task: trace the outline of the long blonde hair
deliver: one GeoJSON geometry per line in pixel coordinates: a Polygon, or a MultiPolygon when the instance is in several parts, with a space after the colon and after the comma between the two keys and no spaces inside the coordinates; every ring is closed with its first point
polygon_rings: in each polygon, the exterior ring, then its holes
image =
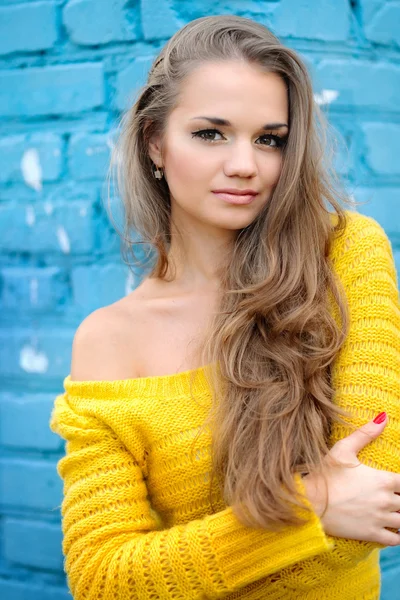
{"type": "Polygon", "coordinates": [[[334,405],[330,366],[345,340],[348,329],[348,308],[334,275],[329,255],[333,237],[342,234],[346,223],[345,204],[350,203],[332,166],[332,151],[328,154],[328,123],[314,100],[312,85],[306,68],[297,54],[285,46],[264,26],[249,19],[231,15],[204,17],[188,23],[169,40],[154,61],[147,80],[134,103],[122,117],[120,134],[111,164],[117,163],[119,192],[124,204],[124,257],[131,253],[135,244],[143,244],[154,250],[151,277],[165,278],[168,268],[168,250],[171,242],[169,189],[166,180],[154,178],[148,150],[149,138],[156,133],[163,133],[168,116],[177,103],[181,83],[194,68],[206,61],[244,60],[266,71],[278,74],[286,82],[289,104],[290,133],[284,150],[280,178],[270,199],[256,219],[238,233],[229,263],[220,270],[221,302],[199,353],[203,364],[215,365],[210,374],[213,392],[212,429],[212,476],[217,476],[226,502],[244,524],[273,529],[304,522],[293,505],[304,506],[292,475],[323,468],[323,458],[327,452],[330,429],[334,421],[340,421],[345,412],[334,405]],[[341,317],[339,327],[329,311],[333,304],[341,317]]]}

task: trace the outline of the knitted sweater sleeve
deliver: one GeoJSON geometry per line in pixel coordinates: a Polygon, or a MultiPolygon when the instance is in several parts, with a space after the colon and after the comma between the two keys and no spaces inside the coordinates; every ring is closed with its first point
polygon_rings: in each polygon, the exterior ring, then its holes
{"type": "MultiPolygon", "coordinates": [[[[58,462],[58,472],[64,482],[64,495],[61,507],[62,517],[64,565],[70,589],[75,600],[98,600],[102,598],[120,600],[181,599],[219,598],[290,565],[332,549],[333,543],[328,541],[317,515],[312,512],[305,525],[288,527],[278,532],[248,528],[238,521],[229,507],[222,511],[185,524],[162,529],[149,500],[144,472],[139,459],[124,447],[120,439],[110,427],[80,404],[79,399],[66,393],[56,397],[50,423],[51,429],[67,440],[66,453],[58,462]]],[[[296,481],[303,492],[303,487],[299,476],[296,481]]]]}
{"type": "MultiPolygon", "coordinates": [[[[388,422],[382,434],[364,447],[358,455],[360,462],[376,469],[400,473],[400,309],[398,281],[391,244],[384,230],[373,218],[355,213],[352,217],[345,236],[336,244],[333,259],[335,269],[349,304],[350,326],[346,341],[335,361],[332,380],[335,393],[335,403],[352,413],[349,422],[358,427],[373,419],[381,410],[388,413],[388,422]]],[[[327,538],[334,542],[333,550],[318,562],[318,583],[328,585],[334,571],[352,567],[367,559],[372,552],[384,548],[379,543],[332,537],[327,538]]],[[[315,560],[310,559],[304,561],[294,569],[286,568],[279,575],[289,588],[298,590],[300,585],[305,593],[314,586],[315,560]]],[[[351,429],[335,423],[332,429],[330,446],[351,433],[351,429]]]]}
{"type": "MultiPolygon", "coordinates": [[[[389,420],[382,434],[375,440],[364,447],[358,455],[359,460],[370,467],[381,470],[400,473],[400,313],[399,284],[390,240],[381,225],[371,217],[356,214],[349,226],[348,236],[339,245],[335,259],[336,271],[342,283],[349,304],[350,326],[348,337],[336,360],[332,378],[336,404],[350,411],[352,415],[348,420],[357,427],[362,425],[382,411],[386,411],[389,420]]],[[[341,539],[334,545],[337,552],[346,551],[351,561],[363,560],[374,548],[383,548],[378,544],[341,539]]],[[[331,446],[352,431],[335,423],[331,435],[331,446]]]]}

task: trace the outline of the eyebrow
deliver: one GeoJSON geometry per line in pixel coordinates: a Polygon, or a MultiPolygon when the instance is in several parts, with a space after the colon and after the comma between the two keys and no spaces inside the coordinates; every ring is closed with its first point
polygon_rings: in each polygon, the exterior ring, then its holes
{"type": "MultiPolygon", "coordinates": [[[[199,119],[203,119],[208,121],[215,125],[220,126],[231,126],[231,123],[227,120],[217,117],[198,116],[191,119],[192,120],[199,119]]],[[[288,128],[288,125],[285,123],[271,123],[263,125],[260,129],[267,130],[275,130],[283,128],[288,128]]]]}

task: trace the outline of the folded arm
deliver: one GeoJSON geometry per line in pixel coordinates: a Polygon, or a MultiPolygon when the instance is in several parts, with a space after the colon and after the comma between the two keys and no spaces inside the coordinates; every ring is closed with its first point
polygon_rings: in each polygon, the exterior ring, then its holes
{"type": "MultiPolygon", "coordinates": [[[[400,310],[398,281],[390,242],[382,227],[372,218],[359,215],[348,227],[348,232],[335,247],[334,258],[335,269],[342,283],[350,308],[350,329],[346,342],[336,359],[332,373],[332,380],[335,393],[335,403],[352,412],[351,423],[359,427],[371,420],[383,410],[388,414],[388,423],[379,437],[365,446],[358,455],[359,460],[366,465],[379,470],[400,473],[400,310]]],[[[333,570],[349,568],[367,559],[373,551],[385,547],[377,543],[327,536],[334,543],[333,550],[319,561],[318,579],[320,586],[329,581],[333,570]]],[[[312,586],[315,560],[304,560],[293,569],[286,568],[280,573],[282,582],[293,589],[299,589],[300,581],[310,581],[312,586]]],[[[351,433],[352,429],[334,423],[331,435],[330,446],[351,433]]]]}
{"type": "MultiPolygon", "coordinates": [[[[50,427],[67,440],[66,455],[58,462],[58,471],[64,482],[64,496],[62,504],[63,549],[69,586],[75,600],[106,598],[155,599],[184,598],[188,600],[203,597],[221,597],[292,564],[327,551],[332,548],[315,513],[311,513],[305,525],[287,528],[281,532],[271,532],[244,527],[237,519],[230,508],[183,525],[179,525],[163,530],[151,508],[140,462],[125,447],[109,427],[79,407],[79,397],[69,397],[67,393],[56,397],[50,427]]],[[[299,477],[298,484],[304,490],[299,477]]]]}

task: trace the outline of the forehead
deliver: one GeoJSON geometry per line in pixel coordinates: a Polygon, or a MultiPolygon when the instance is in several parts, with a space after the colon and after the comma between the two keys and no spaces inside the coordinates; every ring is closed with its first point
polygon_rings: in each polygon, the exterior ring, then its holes
{"type": "Polygon", "coordinates": [[[242,61],[227,61],[225,62],[208,62],[197,67],[182,81],[178,102],[174,112],[176,116],[192,117],[198,115],[218,116],[229,120],[243,116],[263,123],[271,119],[275,121],[288,119],[288,103],[286,85],[280,76],[274,73],[264,72],[258,67],[242,61]]]}

